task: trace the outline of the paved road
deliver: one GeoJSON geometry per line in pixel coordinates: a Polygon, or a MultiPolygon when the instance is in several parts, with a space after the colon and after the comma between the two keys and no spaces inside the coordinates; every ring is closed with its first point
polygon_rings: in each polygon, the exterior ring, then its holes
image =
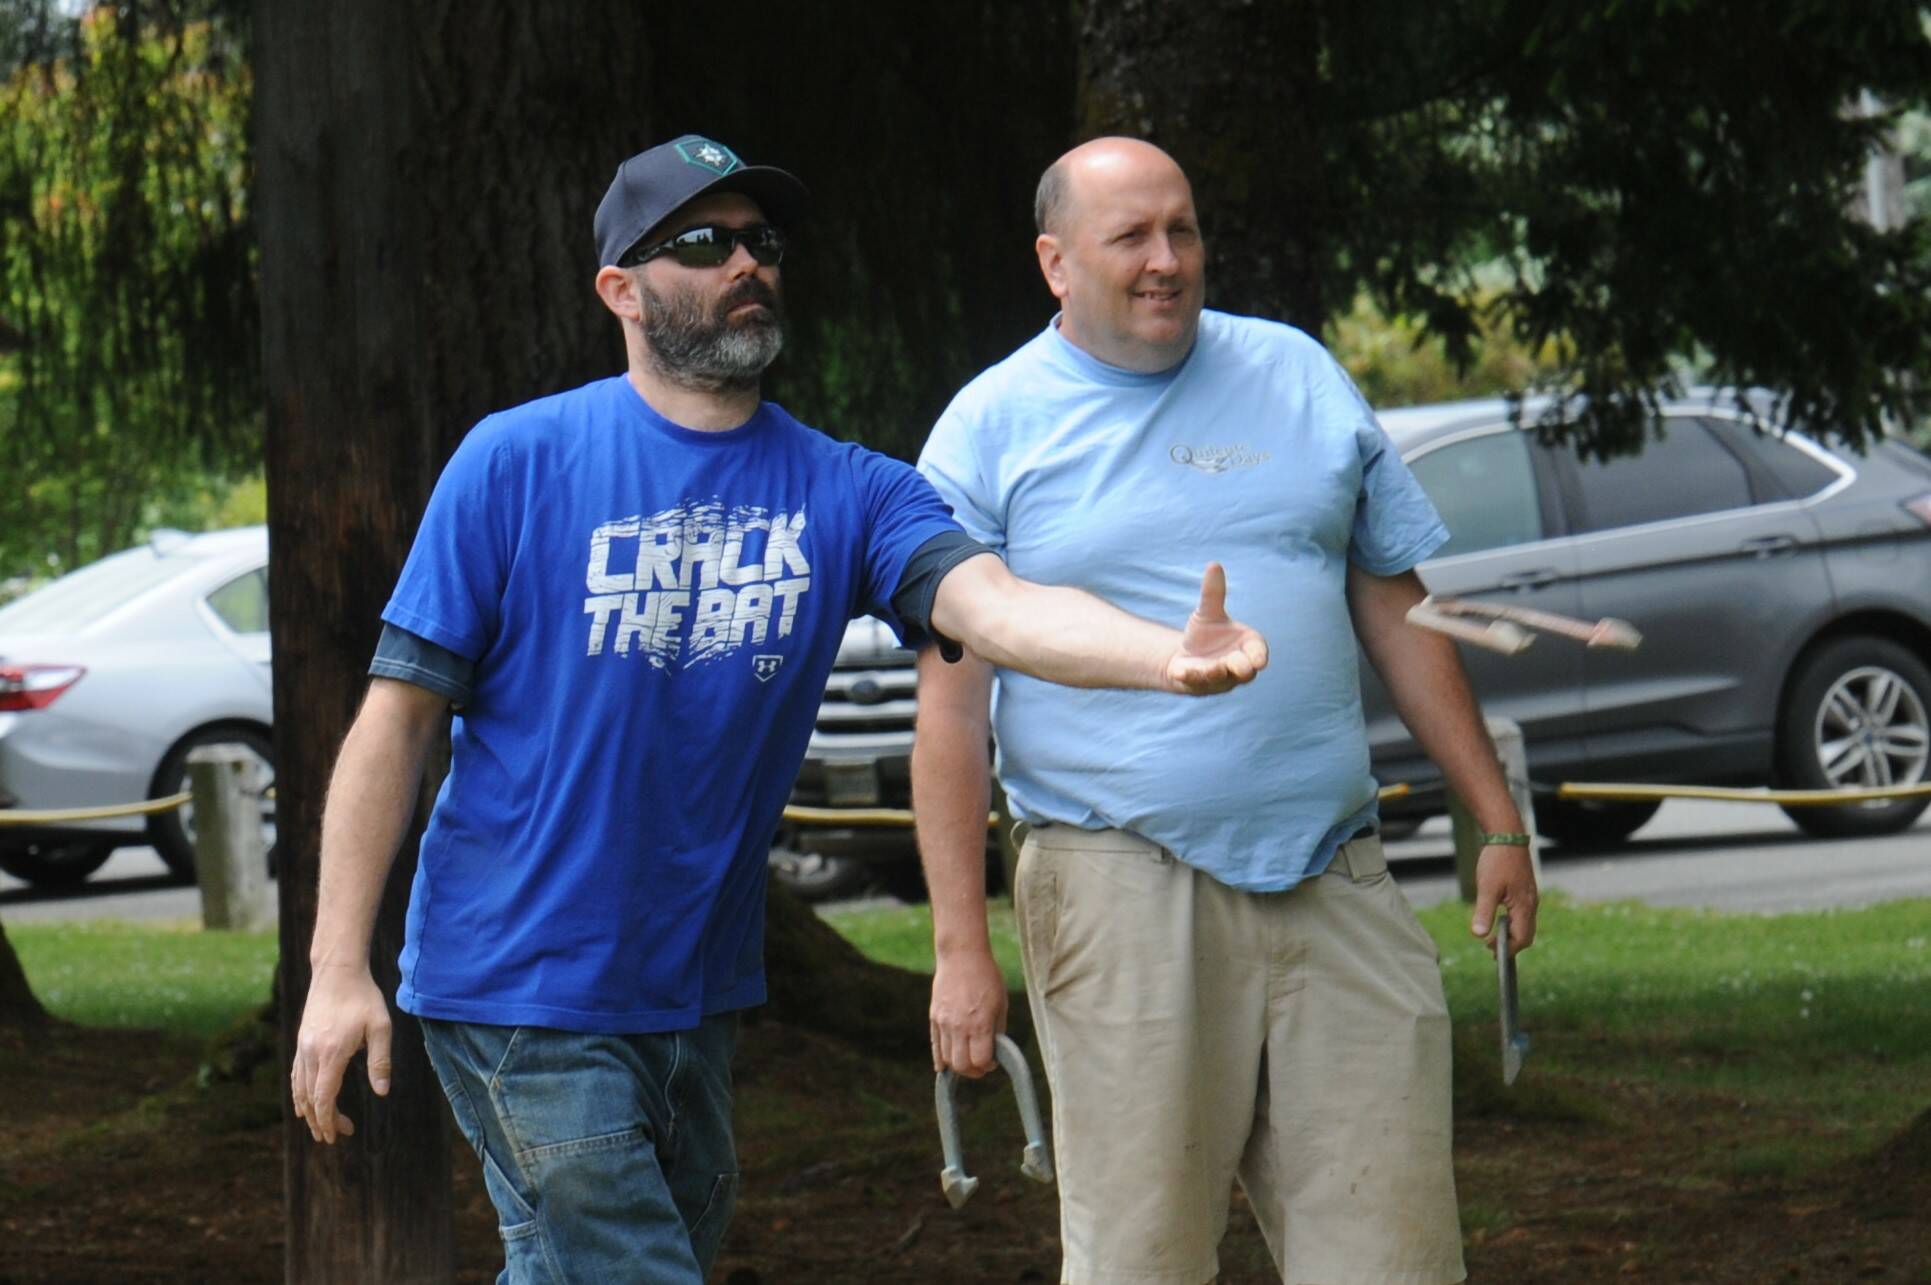
{"type": "Polygon", "coordinates": [[[32,887],[0,872],[0,922],[11,923],[64,919],[199,920],[201,909],[198,889],[173,883],[165,865],[151,847],[120,849],[85,883],[77,889],[50,893],[32,887]]]}
{"type": "MultiPolygon", "coordinates": [[[[1666,803],[1655,819],[1613,852],[1576,853],[1552,846],[1543,853],[1543,884],[1581,901],[1638,900],[1651,904],[1766,913],[1827,907],[1855,907],[1904,898],[1931,897],[1931,811],[1905,834],[1854,840],[1825,840],[1808,837],[1775,807],[1679,800],[1666,803]]],[[[1436,818],[1412,838],[1387,845],[1397,879],[1416,905],[1430,904],[1456,896],[1448,821],[1436,818]]]]}
{"type": "MultiPolygon", "coordinates": [[[[1634,899],[1649,903],[1765,913],[1832,906],[1852,907],[1909,897],[1931,898],[1931,812],[1910,832],[1878,839],[1816,840],[1802,834],[1779,810],[1765,806],[1674,801],[1615,853],[1571,854],[1556,846],[1544,853],[1544,884],[1583,901],[1634,899]]],[[[38,892],[0,873],[0,922],[87,918],[196,919],[200,915],[197,890],[172,885],[151,848],[121,850],[77,892],[55,895],[38,892]]],[[[1417,905],[1427,905],[1455,896],[1451,844],[1446,819],[1436,819],[1411,838],[1388,844],[1399,883],[1417,905]]]]}

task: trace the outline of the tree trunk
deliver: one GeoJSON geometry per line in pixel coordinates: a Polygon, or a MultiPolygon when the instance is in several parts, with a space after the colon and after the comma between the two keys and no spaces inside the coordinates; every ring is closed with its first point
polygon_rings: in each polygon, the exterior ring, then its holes
{"type": "Polygon", "coordinates": [[[0,1027],[23,1027],[48,1025],[53,1020],[33,993],[15,952],[5,933],[4,925],[0,925],[0,1027]]]}
{"type": "MultiPolygon", "coordinates": [[[[1070,133],[1070,24],[1060,7],[1023,20],[977,0],[909,10],[891,22],[828,23],[812,8],[755,0],[723,25],[706,10],[602,1],[537,7],[506,0],[256,0],[256,129],[279,778],[283,1055],[286,1068],[308,984],[320,807],[334,753],[357,705],[385,603],[440,465],[482,414],[622,369],[621,333],[594,297],[590,216],[620,159],[686,129],[715,134],[750,158],[794,167],[818,193],[818,213],[788,271],[796,338],[771,390],[808,422],[910,453],[958,383],[1037,329],[1051,308],[1029,265],[1026,199],[1032,177],[1070,133]],[[985,129],[987,85],[1014,116],[985,129]]],[[[398,1013],[392,1096],[372,1102],[358,1060],[342,1096],[359,1132],[331,1149],[314,1145],[292,1113],[287,1116],[288,1280],[443,1280],[450,1270],[447,1143],[439,1094],[414,1024],[398,1013]]],[[[863,1007],[858,1038],[923,1050],[926,980],[867,966],[802,909],[775,897],[769,962],[782,1014],[839,1030],[863,1007]]],[[[372,957],[378,980],[392,996],[418,831],[410,835],[381,905],[372,957]]]]}
{"type": "MultiPolygon", "coordinates": [[[[869,961],[801,901],[773,883],[769,887],[766,942],[769,1000],[753,1020],[769,1019],[840,1037],[878,1056],[917,1058],[929,1055],[928,1003],[931,992],[931,976],[869,961]]],[[[1007,1033],[1024,1045],[1032,1039],[1030,1012],[1023,992],[1010,996],[1007,1033]]]]}
{"type": "MultiPolygon", "coordinates": [[[[396,5],[389,0],[264,0],[256,6],[258,216],[260,225],[280,829],[283,1062],[287,1069],[309,979],[320,811],[333,754],[356,708],[385,603],[438,470],[465,429],[488,410],[579,383],[619,367],[620,342],[587,287],[595,268],[588,219],[612,168],[642,138],[642,29],[635,6],[603,3],[537,9],[507,0],[396,5]]],[[[287,1280],[445,1281],[453,1270],[448,1145],[439,1090],[414,1023],[398,1012],[391,1096],[373,1100],[358,1059],[342,1094],[359,1132],[333,1148],[315,1145],[291,1111],[286,1115],[287,1280]]],[[[371,957],[379,983],[393,996],[417,832],[406,841],[380,910],[371,957]]]]}

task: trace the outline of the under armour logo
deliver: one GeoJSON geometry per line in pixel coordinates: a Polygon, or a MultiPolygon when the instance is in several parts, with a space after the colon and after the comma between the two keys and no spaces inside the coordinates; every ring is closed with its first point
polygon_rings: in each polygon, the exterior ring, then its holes
{"type": "Polygon", "coordinates": [[[766,682],[776,675],[783,662],[783,655],[777,654],[755,655],[753,662],[753,674],[761,682],[766,682]]]}

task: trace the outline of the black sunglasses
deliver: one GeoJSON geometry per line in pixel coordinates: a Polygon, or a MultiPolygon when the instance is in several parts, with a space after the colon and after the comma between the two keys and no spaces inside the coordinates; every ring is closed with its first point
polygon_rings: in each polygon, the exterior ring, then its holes
{"type": "Polygon", "coordinates": [[[741,243],[759,266],[776,266],[781,262],[786,246],[784,233],[767,223],[740,228],[717,225],[704,225],[688,229],[666,240],[654,244],[635,246],[619,258],[617,266],[627,268],[637,266],[666,254],[673,256],[679,265],[688,268],[707,268],[721,266],[731,258],[741,243]]]}

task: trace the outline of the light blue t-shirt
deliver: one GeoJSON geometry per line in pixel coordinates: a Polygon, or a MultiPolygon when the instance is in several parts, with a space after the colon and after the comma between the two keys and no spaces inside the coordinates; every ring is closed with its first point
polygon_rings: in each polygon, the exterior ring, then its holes
{"type": "Polygon", "coordinates": [[[441,475],[383,620],[476,663],[471,693],[452,725],[452,765],[424,837],[408,913],[398,1004],[419,1016],[625,1034],[690,1028],[705,1015],[759,1003],[768,847],[800,765],[847,621],[867,610],[889,619],[907,559],[933,536],[957,529],[930,486],[907,465],[807,428],[769,402],[736,430],[696,433],[661,417],[619,376],[490,416],[468,434],[441,475]]]}
{"type": "Polygon", "coordinates": [[[992,703],[1000,776],[1017,815],[1031,822],[1132,830],[1227,884],[1255,891],[1283,890],[1324,869],[1338,845],[1377,815],[1344,580],[1349,562],[1382,576],[1411,569],[1448,539],[1445,527],[1344,371],[1314,339],[1284,324],[1205,311],[1191,354],[1171,371],[1147,375],[1106,365],[1063,338],[1054,324],[960,392],[935,425],[919,464],[970,534],[1000,553],[1019,577],[1083,587],[1139,615],[1180,626],[1197,603],[1202,568],[1212,559],[1227,566],[1230,614],[1264,632],[1271,662],[1253,683],[1218,697],[1069,689],[1000,669],[992,703]]]}

